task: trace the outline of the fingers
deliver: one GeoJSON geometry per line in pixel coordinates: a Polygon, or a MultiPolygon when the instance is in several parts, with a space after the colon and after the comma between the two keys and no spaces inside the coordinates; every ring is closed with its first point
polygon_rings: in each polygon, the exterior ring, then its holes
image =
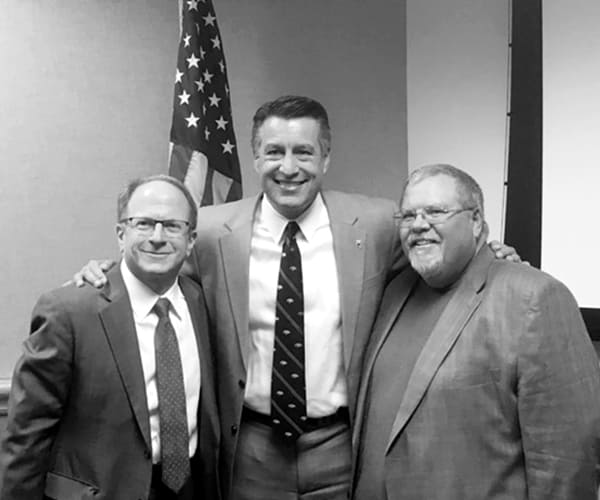
{"type": "Polygon", "coordinates": [[[86,282],[97,288],[101,288],[106,282],[105,272],[114,265],[114,261],[108,260],[99,261],[95,260],[90,260],[84,267],[73,276],[73,281],[77,287],[82,287],[86,282]]]}

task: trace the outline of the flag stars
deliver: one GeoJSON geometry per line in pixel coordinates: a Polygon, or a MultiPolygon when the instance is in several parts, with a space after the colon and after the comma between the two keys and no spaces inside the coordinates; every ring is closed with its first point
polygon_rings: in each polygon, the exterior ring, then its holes
{"type": "Polygon", "coordinates": [[[200,59],[203,60],[205,59],[206,51],[202,48],[204,47],[200,47],[200,59]]]}
{"type": "Polygon", "coordinates": [[[215,76],[209,72],[207,68],[203,73],[203,75],[205,83],[211,83],[212,78],[215,76]]]}
{"type": "Polygon", "coordinates": [[[220,69],[221,73],[224,73],[225,71],[225,66],[223,60],[220,60],[218,64],[220,69]]]}
{"type": "Polygon", "coordinates": [[[180,105],[187,104],[189,105],[189,99],[191,95],[187,93],[185,89],[184,89],[182,93],[178,95],[178,97],[180,100],[180,105]]]}
{"type": "Polygon", "coordinates": [[[216,37],[210,39],[213,45],[213,48],[220,49],[220,41],[218,35],[214,36],[216,37]]]}
{"type": "Polygon", "coordinates": [[[198,0],[189,0],[188,2],[187,0],[188,10],[194,10],[198,11],[198,0]]]}
{"type": "Polygon", "coordinates": [[[219,103],[219,100],[220,102],[221,98],[217,97],[216,93],[213,92],[212,96],[209,97],[210,105],[211,106],[218,107],[219,103]]]}
{"type": "Polygon", "coordinates": [[[184,47],[189,47],[190,45],[191,35],[190,35],[186,33],[183,39],[184,45],[184,47]]]}
{"type": "Polygon", "coordinates": [[[209,14],[203,18],[205,22],[205,26],[209,26],[209,25],[214,27],[215,26],[214,23],[216,19],[215,15],[214,17],[209,11],[209,14]]]}
{"type": "Polygon", "coordinates": [[[188,63],[188,69],[192,68],[190,67],[195,67],[199,69],[198,62],[199,64],[200,59],[196,57],[194,53],[192,53],[192,55],[188,58],[186,60],[188,63]]]}
{"type": "Polygon", "coordinates": [[[232,154],[233,153],[233,149],[235,146],[234,144],[230,143],[230,142],[228,139],[226,143],[221,144],[223,148],[223,153],[228,153],[232,154]]]}
{"type": "Polygon", "coordinates": [[[210,136],[210,132],[208,128],[209,127],[205,127],[204,134],[206,142],[207,141],[208,141],[210,136]]]}
{"type": "Polygon", "coordinates": [[[216,119],[217,130],[219,129],[226,130],[226,126],[228,122],[229,121],[225,120],[223,116],[219,116],[221,117],[217,120],[216,119]]]}
{"type": "Polygon", "coordinates": [[[185,74],[178,69],[177,68],[176,73],[175,82],[178,83],[182,83],[182,76],[185,74]]]}
{"type": "Polygon", "coordinates": [[[185,119],[187,122],[187,126],[188,128],[192,127],[197,128],[197,124],[200,118],[195,116],[193,112],[185,119]]]}
{"type": "Polygon", "coordinates": [[[204,82],[201,80],[196,80],[194,82],[197,87],[197,91],[200,92],[204,92],[204,82]]]}

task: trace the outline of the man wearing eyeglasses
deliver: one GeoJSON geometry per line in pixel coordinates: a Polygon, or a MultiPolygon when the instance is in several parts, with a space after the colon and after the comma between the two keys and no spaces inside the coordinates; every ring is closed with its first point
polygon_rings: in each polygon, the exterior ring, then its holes
{"type": "Polygon", "coordinates": [[[483,197],[480,187],[467,173],[448,165],[430,165],[414,171],[408,179],[397,216],[402,247],[412,266],[388,284],[366,354],[353,437],[354,446],[353,496],[354,500],[437,500],[528,499],[595,500],[597,493],[595,469],[600,404],[600,379],[597,359],[573,297],[562,283],[532,267],[495,259],[485,243],[483,197]]]}
{"type": "Polygon", "coordinates": [[[116,231],[123,261],[107,274],[107,283],[100,289],[89,286],[80,291],[72,285],[43,294],[33,311],[30,337],[25,341],[22,355],[15,369],[11,390],[7,428],[0,445],[0,496],[3,500],[85,498],[120,500],[190,500],[218,498],[216,468],[219,433],[210,341],[203,292],[198,285],[178,273],[195,243],[197,208],[187,188],[178,180],[165,176],[154,176],[132,182],[119,197],[116,231]]]}

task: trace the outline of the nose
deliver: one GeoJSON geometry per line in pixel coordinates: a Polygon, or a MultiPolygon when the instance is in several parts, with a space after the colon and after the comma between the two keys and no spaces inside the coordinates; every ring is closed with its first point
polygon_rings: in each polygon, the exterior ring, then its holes
{"type": "Polygon", "coordinates": [[[431,225],[430,224],[425,218],[423,214],[424,213],[418,212],[415,215],[415,219],[411,226],[412,230],[417,231],[425,231],[429,229],[431,225]]]}
{"type": "Polygon", "coordinates": [[[284,175],[289,176],[293,176],[298,172],[298,168],[293,154],[288,152],[282,159],[280,164],[279,169],[284,175]]]}
{"type": "Polygon", "coordinates": [[[159,244],[164,243],[165,240],[164,235],[164,228],[161,222],[157,222],[154,227],[153,231],[150,235],[149,241],[155,244],[159,244]]]}

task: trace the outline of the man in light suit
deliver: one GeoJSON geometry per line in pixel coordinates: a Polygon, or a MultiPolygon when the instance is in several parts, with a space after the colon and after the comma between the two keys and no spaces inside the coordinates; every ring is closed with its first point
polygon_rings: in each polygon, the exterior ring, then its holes
{"type": "Polygon", "coordinates": [[[197,210],[189,191],[178,180],[164,176],[155,176],[133,182],[119,197],[117,235],[123,258],[121,265],[108,272],[108,281],[102,289],[65,287],[43,294],[34,309],[29,338],[24,342],[23,353],[16,366],[11,389],[7,427],[0,445],[0,498],[7,500],[63,499],[154,500],[218,499],[217,459],[219,433],[208,322],[201,287],[177,273],[194,245],[197,210]],[[169,376],[158,359],[168,351],[167,368],[176,366],[176,385],[168,385],[169,376]],[[156,303],[160,297],[165,306],[165,316],[159,321],[156,303]],[[153,335],[167,332],[158,325],[162,323],[171,337],[170,342],[153,335]],[[158,387],[162,384],[167,387],[167,394],[158,387]]]}
{"type": "MultiPolygon", "coordinates": [[[[223,497],[232,500],[295,499],[346,500],[349,488],[351,469],[351,434],[349,425],[353,418],[363,353],[387,279],[407,263],[401,250],[393,217],[396,205],[388,200],[323,190],[322,183],[330,163],[331,136],[327,112],[321,104],[307,97],[284,96],[261,106],[254,115],[252,141],[255,168],[261,180],[262,192],[257,196],[222,205],[199,209],[198,238],[186,269],[204,288],[213,333],[219,382],[218,395],[222,431],[221,476],[223,497]],[[304,372],[305,390],[299,437],[288,438],[272,409],[278,389],[272,392],[274,349],[277,342],[279,271],[289,221],[299,224],[296,240],[302,264],[304,310],[303,315],[304,372]]],[[[101,265],[91,261],[82,274],[91,283],[101,279],[101,265]]],[[[513,249],[504,247],[499,255],[516,257],[513,249]]]]}
{"type": "Polygon", "coordinates": [[[402,245],[412,267],[388,284],[365,359],[365,370],[358,398],[358,406],[353,438],[356,450],[352,497],[357,500],[439,500],[530,499],[590,500],[598,498],[595,472],[600,404],[600,381],[598,362],[576,304],[566,287],[550,276],[531,267],[494,260],[483,235],[483,198],[479,185],[464,172],[449,165],[432,165],[414,171],[407,182],[398,215],[402,245]]]}

